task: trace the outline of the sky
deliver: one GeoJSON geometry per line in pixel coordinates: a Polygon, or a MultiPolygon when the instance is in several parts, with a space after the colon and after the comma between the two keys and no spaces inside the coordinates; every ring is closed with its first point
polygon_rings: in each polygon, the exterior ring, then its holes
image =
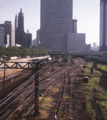
{"type": "MultiPolygon", "coordinates": [[[[21,7],[24,14],[24,25],[25,31],[26,33],[28,29],[31,34],[32,32],[32,39],[35,39],[36,37],[36,32],[40,27],[40,0],[0,0],[0,24],[3,23],[8,20],[8,21],[12,21],[13,26],[14,25],[15,15],[19,13],[20,11],[20,9],[21,7]]],[[[99,46],[99,33],[100,15],[100,0],[73,0],[73,18],[74,18],[78,20],[77,25],[77,29],[78,33],[86,33],[86,43],[89,44],[91,43],[92,45],[95,41],[99,46]]]]}

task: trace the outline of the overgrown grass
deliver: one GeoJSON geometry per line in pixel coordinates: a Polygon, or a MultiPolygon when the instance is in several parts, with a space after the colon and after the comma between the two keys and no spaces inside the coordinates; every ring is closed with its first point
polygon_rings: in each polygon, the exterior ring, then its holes
{"type": "Polygon", "coordinates": [[[95,120],[96,118],[95,119],[96,113],[93,106],[92,102],[94,94],[94,89],[97,83],[98,85],[100,78],[98,77],[92,77],[94,78],[90,77],[88,81],[88,83],[84,83],[82,84],[83,86],[83,93],[85,93],[86,97],[86,107],[87,115],[92,119],[90,120],[95,120]]]}
{"type": "Polygon", "coordinates": [[[86,66],[88,68],[92,68],[93,64],[92,62],[88,62],[86,66]]]}
{"type": "Polygon", "coordinates": [[[105,65],[97,64],[97,67],[106,72],[107,72],[107,66],[105,65]]]}
{"type": "MultiPolygon", "coordinates": [[[[102,75],[103,74],[99,71],[94,70],[94,72],[92,75],[90,71],[91,71],[91,68],[93,64],[91,63],[87,63],[87,68],[84,69],[85,73],[82,74],[85,75],[89,76],[88,83],[82,83],[83,88],[83,92],[86,96],[86,108],[87,114],[90,118],[92,120],[96,120],[96,114],[93,104],[93,97],[96,98],[97,102],[100,106],[102,111],[102,113],[104,117],[104,119],[107,119],[107,93],[105,93],[105,92],[101,87],[99,84],[100,78],[102,75]]],[[[99,64],[98,66],[101,68],[103,68],[105,71],[105,67],[100,67],[103,66],[99,64]]]]}
{"type": "Polygon", "coordinates": [[[67,104],[69,104],[70,98],[65,92],[63,98],[63,99],[60,111],[58,118],[59,116],[59,120],[64,120],[65,117],[67,117],[67,115],[65,111],[67,111],[67,104]]]}
{"type": "Polygon", "coordinates": [[[40,108],[41,114],[42,112],[45,113],[42,111],[47,111],[47,113],[45,115],[45,120],[48,116],[49,114],[48,110],[49,112],[50,108],[54,105],[54,101],[53,103],[54,99],[51,97],[46,97],[43,96],[39,97],[40,108]]]}
{"type": "Polygon", "coordinates": [[[45,117],[42,118],[47,119],[48,116],[50,113],[52,107],[55,105],[55,102],[54,102],[55,100],[52,97],[49,96],[51,96],[57,94],[59,92],[59,89],[57,88],[57,84],[55,83],[52,86],[50,86],[47,88],[47,91],[44,92],[44,93],[41,94],[41,96],[39,98],[40,111],[41,111],[41,113],[45,114],[45,117]],[[45,113],[46,113],[46,114],[45,113]]]}

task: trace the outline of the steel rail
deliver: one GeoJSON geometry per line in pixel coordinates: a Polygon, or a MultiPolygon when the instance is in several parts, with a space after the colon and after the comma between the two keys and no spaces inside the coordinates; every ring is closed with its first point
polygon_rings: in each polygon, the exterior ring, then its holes
{"type": "MultiPolygon", "coordinates": [[[[47,82],[45,85],[44,85],[43,84],[40,88],[42,87],[47,85],[46,84],[49,84],[47,82]]],[[[54,81],[57,76],[58,78],[58,75],[55,75],[54,77],[54,81]]],[[[61,70],[60,75],[62,72],[61,70]]],[[[53,80],[49,81],[52,82],[52,81],[53,80]]],[[[64,69],[64,71],[65,71],[65,70],[64,69]]],[[[9,105],[8,104],[8,106],[9,106],[9,105]]]]}

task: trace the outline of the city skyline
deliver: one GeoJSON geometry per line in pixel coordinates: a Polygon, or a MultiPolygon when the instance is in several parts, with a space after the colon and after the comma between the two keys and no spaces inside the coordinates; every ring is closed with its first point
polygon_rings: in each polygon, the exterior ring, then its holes
{"type": "MultiPolygon", "coordinates": [[[[97,0],[91,1],[93,0],[87,1],[89,0],[74,0],[73,3],[73,18],[78,20],[77,24],[78,28],[77,31],[80,33],[86,33],[86,42],[87,44],[95,42],[98,44],[99,44],[99,22],[100,18],[99,20],[100,11],[99,13],[100,7],[100,0],[99,1],[97,0]]],[[[29,32],[33,34],[32,39],[36,38],[36,32],[40,27],[40,0],[34,0],[28,1],[26,2],[25,0],[21,1],[22,0],[16,0],[11,2],[11,0],[1,0],[0,3],[0,16],[2,16],[2,18],[0,18],[0,24],[7,20],[12,22],[13,25],[15,21],[15,16],[22,7],[25,19],[25,25],[24,23],[25,29],[25,33],[29,28],[29,32]]]]}

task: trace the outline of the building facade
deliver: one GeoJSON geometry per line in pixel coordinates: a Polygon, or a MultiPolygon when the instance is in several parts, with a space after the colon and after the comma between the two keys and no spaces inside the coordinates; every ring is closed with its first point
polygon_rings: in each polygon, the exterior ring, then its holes
{"type": "Polygon", "coordinates": [[[73,34],[69,34],[68,37],[68,51],[71,52],[77,51],[78,53],[79,51],[84,52],[86,50],[85,37],[86,37],[85,34],[81,34],[71,33],[73,34]]]}
{"type": "Polygon", "coordinates": [[[4,24],[0,24],[0,26],[4,28],[4,44],[7,44],[7,40],[8,40],[7,36],[9,35],[9,46],[15,46],[15,27],[13,26],[11,21],[5,21],[4,24]]]}
{"type": "Polygon", "coordinates": [[[40,33],[40,37],[41,47],[42,47],[46,48],[49,52],[64,53],[75,51],[83,51],[84,48],[84,51],[86,47],[85,40],[85,34],[78,34],[77,31],[77,20],[72,18],[73,14],[73,0],[41,0],[41,22],[40,33]],[[74,42],[75,44],[75,48],[73,48],[74,46],[74,42]],[[77,48],[78,46],[78,50],[77,48]]]}
{"type": "Polygon", "coordinates": [[[55,52],[54,51],[58,52],[62,51],[63,52],[67,52],[67,35],[68,33],[72,33],[72,21],[73,5],[73,0],[65,0],[67,1],[63,0],[41,0],[41,29],[40,27],[41,33],[41,37],[40,35],[41,42],[41,46],[46,48],[47,49],[51,52],[51,51],[55,52]]]}
{"type": "Polygon", "coordinates": [[[2,27],[0,27],[0,46],[4,46],[4,28],[2,27]]]}
{"type": "Polygon", "coordinates": [[[24,15],[22,11],[22,9],[20,9],[20,11],[17,17],[17,14],[15,17],[15,31],[16,29],[15,35],[16,33],[15,42],[17,44],[24,45],[25,34],[24,31],[24,15]]]}
{"type": "Polygon", "coordinates": [[[15,36],[15,43],[26,47],[31,47],[32,45],[32,34],[30,33],[25,33],[24,28],[24,12],[23,14],[22,9],[20,9],[20,11],[17,17],[17,14],[15,17],[15,32],[16,30],[15,34],[16,38],[15,36]]]}
{"type": "Polygon", "coordinates": [[[28,30],[26,34],[25,32],[25,42],[24,46],[30,48],[32,47],[32,35],[31,32],[30,34],[28,30]]]}
{"type": "Polygon", "coordinates": [[[103,51],[107,51],[107,0],[100,0],[100,50],[103,51]]]}

